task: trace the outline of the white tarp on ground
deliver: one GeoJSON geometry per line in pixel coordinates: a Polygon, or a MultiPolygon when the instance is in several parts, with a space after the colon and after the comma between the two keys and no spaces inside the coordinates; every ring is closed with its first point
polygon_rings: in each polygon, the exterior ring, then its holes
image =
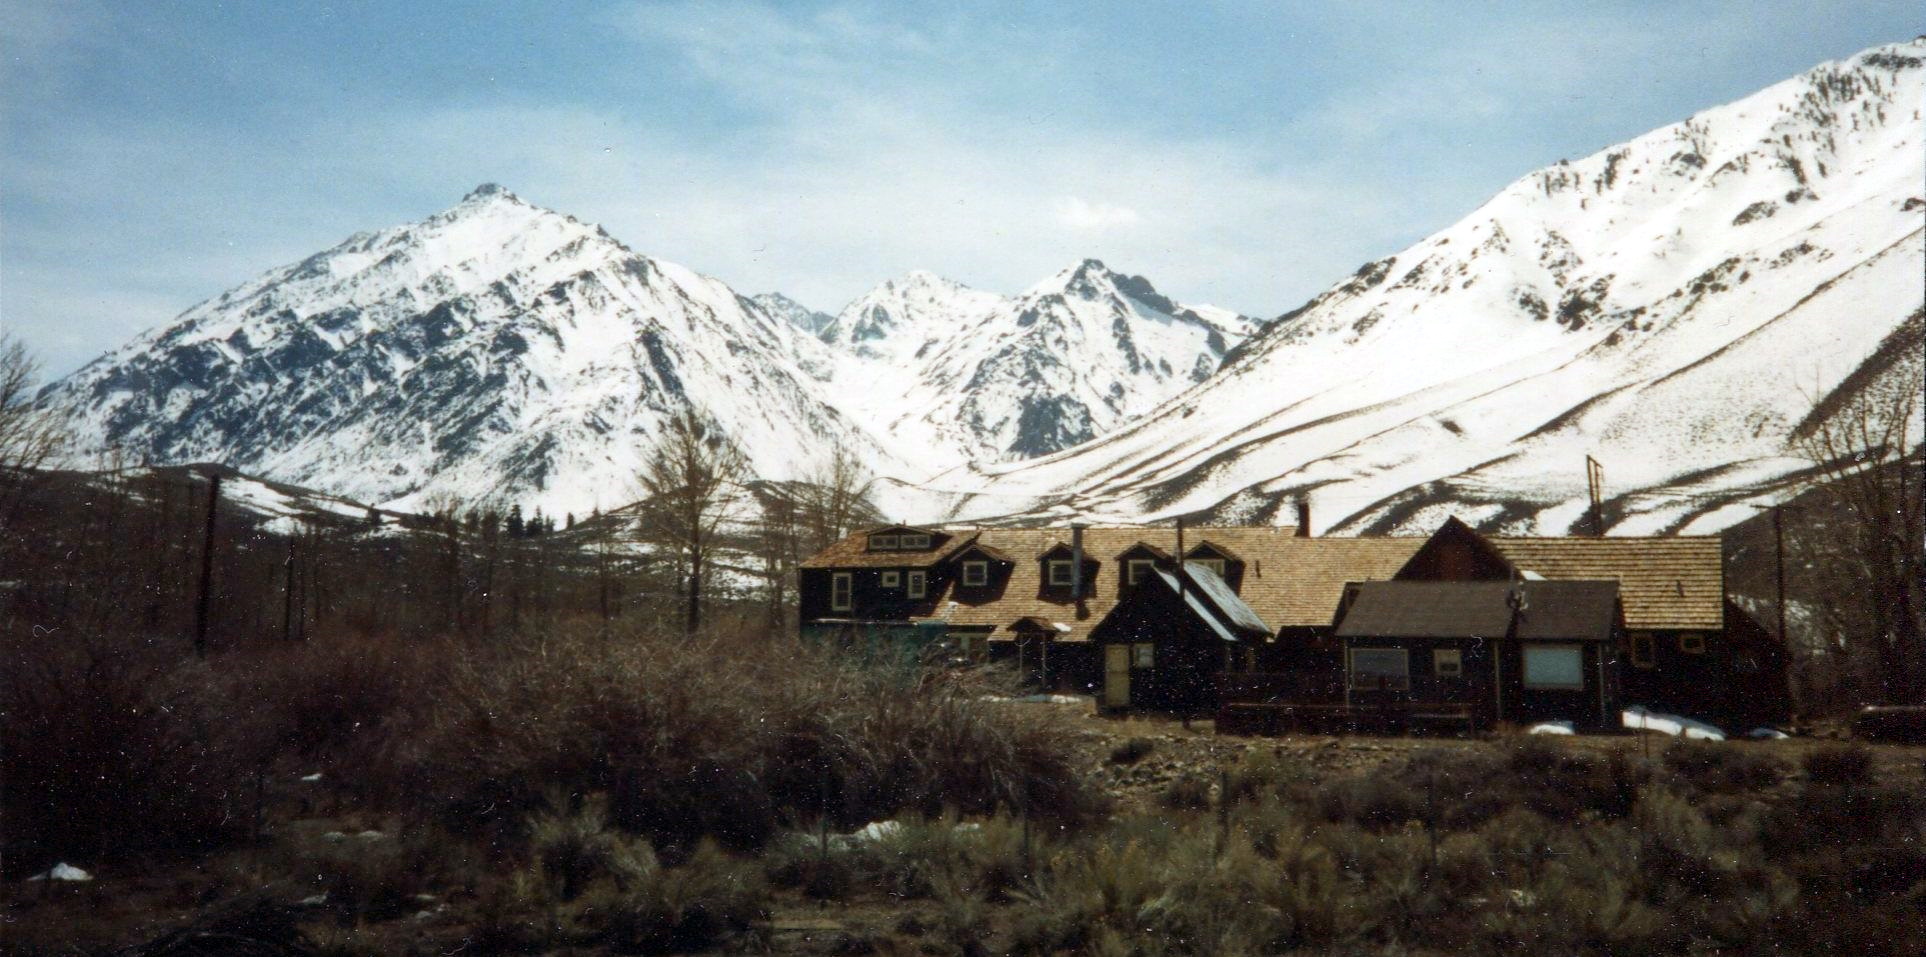
{"type": "Polygon", "coordinates": [[[1727,740],[1722,730],[1708,723],[1676,715],[1652,711],[1643,706],[1635,705],[1622,711],[1622,724],[1625,729],[1650,731],[1694,739],[1717,741],[1727,740]]]}

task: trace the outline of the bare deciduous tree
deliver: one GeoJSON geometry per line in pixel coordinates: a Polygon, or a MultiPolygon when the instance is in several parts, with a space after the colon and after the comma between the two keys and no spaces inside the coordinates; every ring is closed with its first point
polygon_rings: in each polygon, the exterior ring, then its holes
{"type": "Polygon", "coordinates": [[[45,466],[64,448],[68,434],[63,419],[50,410],[36,407],[33,402],[39,365],[23,344],[4,332],[0,332],[0,532],[11,526],[16,508],[33,471],[45,466]]]}
{"type": "Polygon", "coordinates": [[[637,530],[641,540],[673,559],[678,579],[684,584],[685,633],[693,637],[701,627],[706,576],[719,525],[739,497],[747,466],[741,450],[715,427],[705,422],[693,411],[685,410],[670,417],[638,476],[644,497],[638,508],[637,530]]]}
{"type": "Polygon", "coordinates": [[[1926,499],[1920,457],[1921,403],[1916,381],[1882,389],[1866,389],[1834,408],[1820,409],[1793,437],[1799,453],[1815,464],[1831,527],[1801,535],[1800,549],[1820,579],[1826,628],[1843,642],[1842,652],[1871,668],[1871,687],[1862,690],[1861,698],[1906,703],[1926,701],[1926,499]]]}

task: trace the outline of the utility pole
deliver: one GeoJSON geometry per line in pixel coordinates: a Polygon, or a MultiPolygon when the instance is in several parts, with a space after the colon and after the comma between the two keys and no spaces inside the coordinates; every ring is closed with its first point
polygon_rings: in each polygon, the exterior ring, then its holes
{"type": "Polygon", "coordinates": [[[210,604],[213,551],[215,542],[216,520],[222,476],[217,465],[210,473],[210,486],[205,523],[200,580],[195,619],[194,648],[197,657],[204,658],[206,649],[206,637],[210,604]]]}
{"type": "Polygon", "coordinates": [[[1776,600],[1778,635],[1781,645],[1790,653],[1787,632],[1786,587],[1784,541],[1783,509],[1781,505],[1775,504],[1772,508],[1773,523],[1775,538],[1776,600]]]}

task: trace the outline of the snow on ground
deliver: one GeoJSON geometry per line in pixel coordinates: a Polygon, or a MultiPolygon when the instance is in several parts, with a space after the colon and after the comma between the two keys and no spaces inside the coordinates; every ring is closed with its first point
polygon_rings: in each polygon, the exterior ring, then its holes
{"type": "Polygon", "coordinates": [[[1651,711],[1643,706],[1636,705],[1622,711],[1622,726],[1629,730],[1643,730],[1691,739],[1718,741],[1726,740],[1725,732],[1708,723],[1672,714],[1651,711]]]}

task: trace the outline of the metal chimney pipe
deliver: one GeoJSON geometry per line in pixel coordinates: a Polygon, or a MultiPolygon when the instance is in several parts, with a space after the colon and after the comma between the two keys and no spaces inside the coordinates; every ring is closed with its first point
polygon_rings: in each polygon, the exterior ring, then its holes
{"type": "Polygon", "coordinates": [[[1072,536],[1072,559],[1071,588],[1072,598],[1080,600],[1083,596],[1083,573],[1084,555],[1083,534],[1086,527],[1083,523],[1075,522],[1071,524],[1072,536]]]}
{"type": "Polygon", "coordinates": [[[1301,497],[1296,502],[1297,522],[1296,536],[1306,538],[1311,537],[1311,507],[1308,497],[1301,497]]]}

